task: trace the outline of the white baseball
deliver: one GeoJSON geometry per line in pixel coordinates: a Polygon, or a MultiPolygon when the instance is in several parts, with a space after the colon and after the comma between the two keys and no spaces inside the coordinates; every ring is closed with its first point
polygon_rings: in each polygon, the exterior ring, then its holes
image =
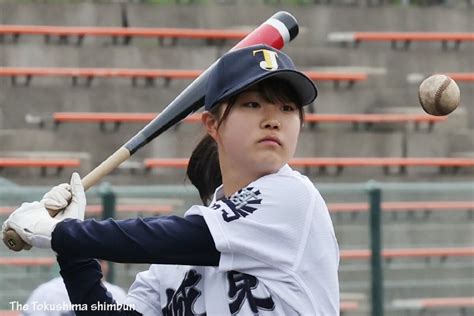
{"type": "Polygon", "coordinates": [[[418,93],[420,104],[426,113],[436,116],[443,116],[450,113],[456,109],[460,102],[460,91],[458,86],[454,80],[448,76],[441,74],[435,74],[423,80],[419,87],[418,93]]]}

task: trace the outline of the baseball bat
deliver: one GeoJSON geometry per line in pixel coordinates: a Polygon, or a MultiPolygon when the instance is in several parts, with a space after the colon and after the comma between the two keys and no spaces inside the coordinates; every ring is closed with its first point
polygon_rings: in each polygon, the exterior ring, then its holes
{"type": "MultiPolygon", "coordinates": [[[[207,80],[210,72],[217,61],[209,67],[174,99],[164,110],[126,143],[82,179],[82,181],[85,191],[93,186],[137,151],[166,130],[203,106],[207,80]]],[[[257,44],[266,44],[275,48],[280,49],[287,43],[294,39],[298,34],[299,29],[297,20],[289,13],[284,11],[280,11],[275,14],[250,33],[230,50],[233,50],[257,44]]],[[[31,246],[24,242],[15,231],[10,230],[4,233],[3,240],[6,246],[13,251],[18,251],[31,248],[31,246]]],[[[49,212],[53,216],[57,214],[49,212]]]]}

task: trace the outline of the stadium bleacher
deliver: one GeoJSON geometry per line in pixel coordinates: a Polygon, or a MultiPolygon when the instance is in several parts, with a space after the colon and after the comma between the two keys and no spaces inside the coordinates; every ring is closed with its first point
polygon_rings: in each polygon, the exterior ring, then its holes
{"type": "MultiPolygon", "coordinates": [[[[449,72],[444,74],[450,77],[457,82],[463,82],[470,83],[474,82],[474,73],[463,72],[451,73],[449,72]]],[[[421,83],[422,80],[430,75],[431,74],[415,73],[408,73],[406,77],[407,78],[407,82],[413,84],[417,84],[421,83]]]]}
{"type": "MultiPolygon", "coordinates": [[[[474,158],[459,158],[437,157],[425,157],[421,158],[409,157],[362,157],[358,158],[334,157],[294,157],[290,162],[290,166],[305,168],[305,174],[310,174],[309,168],[319,168],[320,173],[326,172],[328,168],[333,167],[337,169],[336,174],[340,174],[344,168],[353,167],[383,167],[386,175],[390,173],[389,167],[394,167],[398,168],[400,174],[406,173],[407,167],[439,167],[441,172],[445,172],[449,168],[452,172],[456,172],[461,168],[469,168],[474,166],[474,158]]],[[[144,160],[144,165],[146,169],[159,168],[186,168],[189,160],[185,158],[149,158],[144,160]]]]}
{"type": "Polygon", "coordinates": [[[474,297],[438,297],[436,298],[423,298],[417,299],[395,300],[391,303],[394,309],[403,310],[413,310],[425,313],[430,310],[451,309],[458,310],[461,314],[465,313],[465,309],[474,307],[474,297]]]}
{"type": "MultiPolygon", "coordinates": [[[[431,131],[436,123],[447,120],[447,117],[434,116],[423,114],[412,114],[408,113],[402,114],[393,114],[388,113],[374,114],[367,113],[363,114],[323,114],[307,113],[305,116],[305,123],[310,123],[312,127],[316,123],[351,123],[354,129],[358,130],[362,124],[364,129],[369,129],[376,124],[395,123],[413,123],[416,130],[420,130],[420,125],[427,123],[426,130],[431,131]]],[[[105,124],[110,123],[114,124],[113,130],[117,130],[122,123],[147,123],[154,119],[160,113],[145,113],[89,112],[56,112],[49,116],[37,117],[27,114],[26,120],[33,124],[43,127],[47,122],[52,121],[55,128],[63,123],[100,123],[101,130],[105,131],[105,124]]],[[[201,114],[191,114],[182,121],[186,123],[201,123],[201,114]]]]}
{"type": "Polygon", "coordinates": [[[204,39],[208,45],[217,40],[218,43],[222,43],[226,40],[239,40],[245,37],[249,32],[244,30],[212,29],[159,28],[120,27],[84,27],[36,25],[0,25],[0,38],[4,40],[8,36],[12,38],[13,42],[18,42],[21,36],[43,36],[46,44],[52,42],[54,38],[58,38],[58,43],[68,43],[71,37],[75,38],[75,44],[80,45],[83,43],[84,37],[111,37],[113,43],[118,43],[117,38],[129,38],[122,43],[131,44],[131,38],[137,37],[148,38],[157,38],[159,43],[163,44],[163,39],[171,39],[171,43],[176,44],[177,40],[181,38],[190,39],[204,39]]]}
{"type": "MultiPolygon", "coordinates": [[[[115,69],[93,68],[42,68],[38,67],[30,68],[21,67],[17,68],[9,67],[0,68],[0,76],[10,77],[13,85],[18,83],[18,78],[23,78],[23,85],[28,86],[34,77],[70,77],[74,86],[78,85],[80,78],[84,80],[84,86],[91,86],[92,82],[94,78],[131,78],[133,86],[136,86],[138,80],[143,79],[147,85],[153,85],[156,79],[164,79],[164,86],[169,86],[170,80],[186,80],[195,79],[203,72],[199,70],[161,69],[115,69]]],[[[307,71],[306,74],[312,79],[316,81],[333,81],[336,88],[340,87],[340,82],[347,82],[347,87],[352,87],[356,81],[363,81],[368,79],[368,75],[364,73],[338,72],[324,72],[320,73],[312,71],[307,71]]]]}
{"type": "Polygon", "coordinates": [[[474,33],[468,32],[333,32],[328,34],[328,41],[345,45],[352,44],[355,48],[359,46],[361,42],[368,41],[382,41],[391,42],[391,47],[394,49],[401,48],[407,50],[412,42],[441,42],[443,49],[447,49],[450,42],[454,49],[459,49],[461,42],[467,42],[474,41],[474,33]]]}
{"type": "Polygon", "coordinates": [[[59,175],[64,168],[76,168],[80,167],[80,159],[50,158],[41,158],[39,157],[35,158],[13,157],[0,157],[0,170],[7,168],[40,168],[42,176],[47,174],[47,169],[54,168],[56,169],[56,173],[59,175]]]}

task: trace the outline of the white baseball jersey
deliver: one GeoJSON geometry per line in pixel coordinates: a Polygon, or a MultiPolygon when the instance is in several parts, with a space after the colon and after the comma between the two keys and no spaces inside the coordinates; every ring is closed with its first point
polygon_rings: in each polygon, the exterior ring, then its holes
{"type": "MultiPolygon", "coordinates": [[[[27,310],[23,310],[22,316],[66,316],[75,315],[74,311],[68,309],[71,305],[66,287],[62,278],[63,277],[57,277],[39,286],[33,291],[25,304],[27,310]]],[[[115,285],[103,281],[103,284],[114,298],[116,302],[120,304],[123,303],[126,297],[126,292],[121,288],[115,285]]]]}
{"type": "Polygon", "coordinates": [[[338,279],[339,251],[330,216],[324,201],[309,179],[286,165],[276,173],[259,178],[229,198],[225,198],[222,187],[218,188],[209,207],[192,206],[185,215],[200,215],[204,217],[220,255],[219,267],[152,265],[148,271],[139,273],[129,292],[126,303],[134,306],[136,310],[144,315],[286,315],[299,315],[318,316],[339,315],[339,292],[338,279]]]}

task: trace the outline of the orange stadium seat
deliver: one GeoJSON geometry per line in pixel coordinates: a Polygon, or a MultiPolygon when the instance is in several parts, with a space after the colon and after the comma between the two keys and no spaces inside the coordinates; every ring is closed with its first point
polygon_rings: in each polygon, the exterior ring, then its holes
{"type": "MultiPolygon", "coordinates": [[[[70,122],[71,123],[99,123],[101,131],[109,131],[107,130],[117,131],[122,123],[147,123],[154,119],[159,113],[109,113],[101,112],[103,113],[93,112],[57,112],[52,115],[54,126],[56,128],[62,123],[70,122]],[[114,124],[111,129],[105,128],[107,123],[114,124]]],[[[201,114],[192,114],[184,119],[184,122],[196,123],[201,122],[201,114]]],[[[44,125],[44,119],[40,119],[39,123],[40,127],[44,125]]]]}
{"type": "MultiPolygon", "coordinates": [[[[382,202],[381,207],[384,212],[395,212],[397,213],[410,211],[411,212],[429,212],[433,211],[438,212],[453,212],[472,211],[474,208],[474,201],[398,201],[394,202],[382,202]]],[[[173,205],[137,204],[118,204],[115,212],[122,213],[138,212],[145,213],[154,213],[165,214],[173,212],[173,205]]],[[[334,214],[343,213],[364,213],[369,211],[369,204],[364,202],[343,202],[341,203],[327,203],[329,211],[334,214]]],[[[96,215],[102,212],[102,205],[98,204],[92,204],[86,206],[86,214],[91,215],[96,215]]],[[[9,215],[16,207],[14,206],[0,206],[0,215],[9,215]]]]}
{"type": "Polygon", "coordinates": [[[139,78],[145,79],[148,85],[152,84],[156,78],[163,78],[166,85],[173,79],[194,79],[200,75],[202,71],[198,70],[169,70],[129,69],[84,68],[52,68],[30,67],[0,67],[0,76],[11,77],[13,84],[16,84],[16,77],[26,77],[25,85],[29,85],[32,78],[36,76],[63,77],[71,77],[73,85],[78,85],[78,78],[85,78],[85,85],[90,85],[93,79],[97,77],[108,78],[132,78],[132,84],[136,85],[139,78]]]}
{"type": "Polygon", "coordinates": [[[21,314],[21,312],[16,310],[0,310],[0,315],[3,316],[20,316],[21,314]]]}
{"type": "MultiPolygon", "coordinates": [[[[464,211],[468,212],[472,219],[472,212],[474,209],[474,201],[397,201],[395,202],[391,201],[389,202],[381,202],[381,208],[383,212],[392,212],[395,218],[397,213],[407,213],[411,214],[414,212],[423,212],[425,217],[426,217],[433,212],[460,212],[464,211]]],[[[353,215],[353,216],[358,213],[365,213],[369,211],[369,204],[365,202],[356,202],[352,203],[346,202],[341,203],[328,203],[327,205],[331,214],[342,214],[349,213],[353,215]]]]}
{"type": "MultiPolygon", "coordinates": [[[[139,212],[140,213],[164,214],[172,213],[174,209],[172,205],[164,205],[142,204],[120,204],[116,206],[116,212],[121,213],[139,212]]],[[[86,214],[90,215],[94,215],[98,214],[102,212],[102,205],[87,205],[86,210],[86,214]]]]}
{"type": "Polygon", "coordinates": [[[0,36],[11,36],[15,42],[20,36],[25,35],[33,36],[35,35],[44,36],[46,43],[50,41],[52,37],[58,37],[61,42],[67,42],[68,37],[77,37],[76,44],[81,44],[85,36],[96,37],[111,37],[116,44],[118,38],[131,38],[135,37],[164,39],[168,38],[172,39],[173,45],[178,38],[198,39],[221,42],[227,40],[239,40],[245,37],[249,32],[244,30],[208,29],[172,28],[155,28],[133,27],[82,27],[60,26],[28,25],[0,25],[0,36]]]}
{"type": "Polygon", "coordinates": [[[432,309],[460,308],[461,309],[466,308],[470,308],[474,307],[474,297],[434,297],[429,298],[402,299],[393,300],[391,305],[394,309],[413,310],[426,311],[432,309]]]}
{"type": "MultiPolygon", "coordinates": [[[[410,210],[428,210],[426,209],[437,211],[460,211],[474,209],[474,201],[399,201],[395,202],[382,202],[382,209],[386,211],[399,212],[410,210]]],[[[369,203],[354,203],[344,202],[342,203],[329,203],[328,206],[329,210],[333,213],[360,212],[367,212],[369,209],[369,203]]]]}
{"type": "Polygon", "coordinates": [[[381,123],[404,123],[413,122],[417,131],[421,123],[428,123],[428,130],[432,130],[434,123],[441,122],[447,120],[447,116],[433,116],[425,114],[407,114],[409,113],[399,114],[386,113],[380,114],[369,113],[359,114],[319,114],[309,113],[305,115],[305,121],[311,123],[326,123],[324,122],[338,123],[349,122],[353,124],[354,129],[358,129],[359,125],[364,125],[366,129],[374,124],[381,123]]]}
{"type": "MultiPolygon", "coordinates": [[[[343,157],[335,157],[313,158],[309,157],[307,158],[294,158],[290,161],[290,165],[297,167],[304,167],[307,174],[310,168],[319,168],[321,172],[325,172],[327,167],[336,167],[338,175],[346,167],[383,167],[386,174],[389,173],[389,167],[400,167],[399,173],[406,173],[406,167],[439,167],[442,172],[447,168],[451,168],[455,171],[462,167],[474,167],[474,158],[454,158],[450,157],[444,158],[435,157],[431,158],[424,157],[420,158],[394,157],[343,157]]],[[[143,160],[146,169],[157,168],[185,168],[188,162],[187,158],[151,158],[143,160]]]]}
{"type": "Polygon", "coordinates": [[[350,312],[357,311],[359,308],[359,303],[355,301],[341,301],[340,304],[340,311],[343,312],[350,312]]]}
{"type": "MultiPolygon", "coordinates": [[[[418,258],[441,257],[445,258],[448,257],[474,257],[474,247],[444,247],[442,248],[411,248],[389,249],[382,249],[382,257],[386,259],[401,258],[418,258]]],[[[57,263],[55,257],[4,257],[0,259],[0,266],[51,266],[57,263]]],[[[368,249],[353,249],[349,250],[341,250],[340,254],[341,260],[365,260],[371,258],[371,251],[368,249]]]]}
{"type": "MultiPolygon", "coordinates": [[[[12,84],[16,84],[18,76],[26,78],[24,84],[28,86],[33,77],[71,77],[73,85],[78,85],[78,78],[83,78],[86,85],[90,85],[93,79],[97,77],[108,78],[132,78],[132,84],[136,85],[139,78],[145,79],[146,84],[150,85],[154,83],[155,79],[160,78],[165,79],[165,85],[174,79],[196,79],[202,72],[202,70],[155,69],[131,69],[109,68],[69,68],[47,67],[0,67],[0,77],[11,77],[12,84]]],[[[321,72],[307,71],[306,73],[312,80],[319,81],[333,81],[338,88],[340,82],[348,82],[348,87],[352,86],[356,81],[363,81],[368,79],[368,74],[360,72],[321,72]]]]}
{"type": "MultiPolygon", "coordinates": [[[[423,114],[321,114],[307,113],[305,116],[305,122],[310,123],[352,123],[355,130],[358,129],[360,124],[364,124],[365,128],[370,128],[371,125],[377,123],[404,123],[413,122],[415,125],[415,129],[419,129],[419,125],[423,123],[428,123],[428,130],[432,129],[435,123],[447,120],[447,116],[434,116],[423,114]]],[[[104,123],[114,123],[114,130],[118,129],[121,123],[147,123],[156,117],[160,113],[132,113],[90,112],[55,112],[52,116],[52,120],[56,126],[64,122],[78,122],[82,123],[89,122],[96,122],[101,124],[101,129],[105,130],[104,123]]],[[[200,123],[201,114],[190,114],[183,122],[196,123],[200,123]]],[[[44,124],[44,120],[40,120],[40,124],[44,124]]]]}
{"type": "MultiPolygon", "coordinates": [[[[172,205],[165,205],[143,204],[120,204],[116,206],[115,211],[119,213],[128,213],[135,212],[142,213],[163,214],[167,214],[172,213],[174,209],[172,205]]],[[[102,213],[103,209],[102,205],[98,204],[91,204],[86,206],[86,215],[97,215],[102,213]]],[[[17,206],[0,206],[0,215],[7,215],[11,213],[17,206]]]]}
{"type": "MultiPolygon", "coordinates": [[[[383,249],[382,252],[382,257],[386,259],[403,258],[420,258],[439,257],[443,258],[450,257],[474,257],[474,247],[445,247],[443,248],[421,248],[383,249]]],[[[341,250],[341,259],[346,260],[363,260],[371,258],[371,251],[367,249],[358,249],[356,250],[341,250]]]]}
{"type": "Polygon", "coordinates": [[[448,49],[448,42],[453,42],[455,50],[459,48],[461,42],[474,41],[474,33],[468,32],[334,32],[328,34],[328,40],[332,42],[336,42],[344,44],[352,43],[354,46],[358,46],[362,41],[386,41],[391,42],[392,48],[396,49],[399,42],[403,43],[402,49],[408,49],[411,42],[420,41],[424,42],[431,41],[438,41],[442,43],[444,49],[448,49]]]}
{"type": "Polygon", "coordinates": [[[27,158],[5,157],[0,157],[0,170],[4,168],[41,168],[43,176],[44,174],[45,176],[47,168],[57,168],[57,172],[59,175],[63,168],[74,168],[80,166],[80,160],[71,158],[70,159],[60,158],[27,158]]]}
{"type": "Polygon", "coordinates": [[[474,82],[474,73],[461,73],[455,72],[457,73],[445,73],[446,75],[450,77],[454,80],[458,82],[474,82]]]}
{"type": "MultiPolygon", "coordinates": [[[[474,81],[474,73],[472,72],[463,72],[465,73],[457,72],[453,72],[449,73],[449,72],[444,73],[442,72],[438,74],[443,74],[448,76],[452,78],[454,81],[458,82],[473,83],[474,81]]],[[[428,77],[433,74],[419,73],[408,73],[406,77],[408,83],[417,84],[421,84],[422,80],[428,77]]]]}
{"type": "Polygon", "coordinates": [[[2,257],[4,258],[0,258],[0,266],[43,266],[50,267],[56,264],[56,258],[52,257],[2,257]]]}
{"type": "Polygon", "coordinates": [[[353,86],[355,82],[364,81],[368,79],[368,74],[363,72],[356,72],[348,71],[344,72],[340,71],[336,72],[326,72],[306,71],[305,74],[313,80],[316,81],[333,81],[335,89],[340,87],[340,82],[346,82],[348,83],[347,87],[349,88],[353,86]]]}

